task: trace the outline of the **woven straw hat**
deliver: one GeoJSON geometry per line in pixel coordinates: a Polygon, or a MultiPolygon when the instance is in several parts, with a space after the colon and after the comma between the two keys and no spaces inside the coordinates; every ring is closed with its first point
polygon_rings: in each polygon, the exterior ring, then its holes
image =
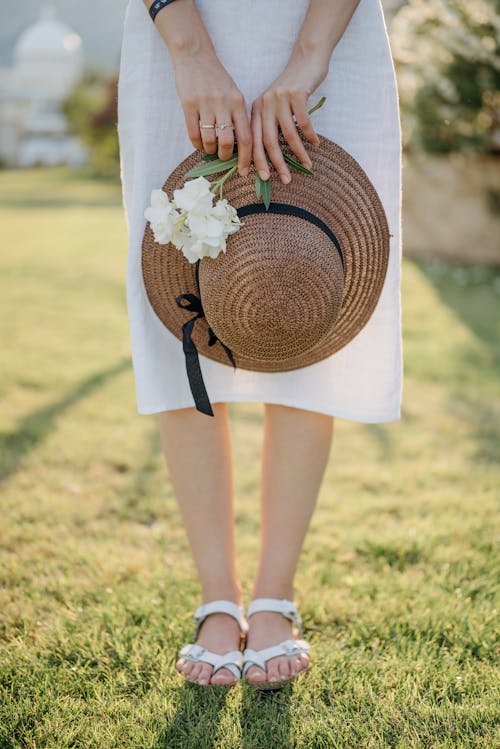
{"type": "MultiPolygon", "coordinates": [[[[387,271],[390,235],[383,205],[372,183],[358,162],[340,146],[320,134],[319,147],[303,142],[312,162],[312,176],[292,169],[292,182],[285,186],[275,171],[271,171],[271,201],[268,211],[255,192],[255,170],[253,163],[247,178],[234,173],[224,182],[223,196],[235,208],[243,223],[240,229],[228,237],[226,250],[215,258],[205,257],[191,264],[173,244],[161,245],[156,242],[150,224],[146,224],[142,245],[142,271],[146,291],[153,310],[169,330],[183,342],[188,377],[197,409],[213,416],[199,366],[198,353],[222,363],[249,370],[273,372],[292,370],[318,362],[341,349],[359,333],[373,313],[381,292],[387,271]]],[[[186,172],[199,164],[203,151],[196,150],[181,162],[166,179],[162,189],[172,198],[174,189],[183,187],[186,172]]],[[[295,158],[286,143],[282,143],[282,151],[295,158]]]]}

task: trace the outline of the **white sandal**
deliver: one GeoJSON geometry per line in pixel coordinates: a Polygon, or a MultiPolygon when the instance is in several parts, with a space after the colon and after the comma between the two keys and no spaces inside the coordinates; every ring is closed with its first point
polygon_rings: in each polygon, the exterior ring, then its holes
{"type": "MultiPolygon", "coordinates": [[[[221,668],[226,668],[232,672],[237,680],[226,684],[213,684],[209,681],[208,686],[232,686],[240,680],[243,658],[241,650],[235,650],[220,654],[214,652],[194,642],[185,645],[178,651],[181,657],[194,662],[205,662],[213,666],[211,677],[221,668]]],[[[196,640],[201,625],[208,615],[214,613],[226,613],[232,616],[238,621],[240,628],[240,646],[245,637],[248,630],[248,624],[244,616],[242,605],[225,599],[219,599],[202,604],[196,611],[194,615],[195,631],[193,640],[196,640]]]]}
{"type": "MultiPolygon", "coordinates": [[[[258,650],[245,648],[243,652],[243,667],[242,672],[244,676],[251,665],[256,665],[266,671],[266,662],[271,658],[281,655],[290,656],[308,652],[310,647],[308,642],[303,639],[289,638],[276,645],[258,650]]],[[[293,601],[287,599],[271,598],[256,598],[249,605],[247,609],[247,619],[254,613],[260,611],[271,611],[280,613],[295,623],[300,638],[303,636],[302,620],[293,601]]],[[[292,680],[307,669],[302,670],[284,680],[256,682],[246,679],[246,683],[259,690],[268,690],[281,688],[285,684],[292,680]]]]}

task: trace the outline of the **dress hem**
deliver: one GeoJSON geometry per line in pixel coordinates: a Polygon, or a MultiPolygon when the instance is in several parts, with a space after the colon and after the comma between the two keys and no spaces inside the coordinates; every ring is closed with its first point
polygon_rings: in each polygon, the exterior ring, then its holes
{"type": "MultiPolygon", "coordinates": [[[[257,402],[288,406],[310,411],[322,413],[351,421],[363,423],[383,423],[395,421],[401,419],[401,407],[388,412],[380,412],[374,413],[369,416],[361,416],[350,413],[341,409],[331,409],[314,405],[296,400],[279,398],[279,400],[270,398],[255,397],[247,395],[238,395],[234,394],[209,399],[211,403],[226,402],[257,402]]],[[[172,406],[168,405],[138,407],[136,412],[140,415],[151,415],[165,411],[172,410],[176,410],[194,406],[194,402],[172,406]]]]}

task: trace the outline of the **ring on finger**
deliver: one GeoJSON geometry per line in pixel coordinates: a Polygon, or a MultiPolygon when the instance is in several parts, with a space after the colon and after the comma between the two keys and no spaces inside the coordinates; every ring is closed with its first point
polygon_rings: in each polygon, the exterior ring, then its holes
{"type": "Polygon", "coordinates": [[[217,130],[218,129],[222,129],[229,128],[234,129],[234,125],[231,123],[220,123],[215,126],[217,130]]]}

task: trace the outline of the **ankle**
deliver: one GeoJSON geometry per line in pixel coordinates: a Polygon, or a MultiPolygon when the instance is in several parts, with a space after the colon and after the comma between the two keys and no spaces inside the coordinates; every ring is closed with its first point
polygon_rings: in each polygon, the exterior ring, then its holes
{"type": "Polygon", "coordinates": [[[253,587],[252,594],[252,599],[259,598],[282,598],[293,601],[294,599],[294,588],[293,583],[274,583],[267,581],[264,583],[256,582],[253,587]]]}
{"type": "Polygon", "coordinates": [[[206,603],[215,600],[228,600],[240,604],[242,597],[242,589],[237,582],[229,582],[227,583],[211,583],[202,586],[202,603],[206,603]]]}

